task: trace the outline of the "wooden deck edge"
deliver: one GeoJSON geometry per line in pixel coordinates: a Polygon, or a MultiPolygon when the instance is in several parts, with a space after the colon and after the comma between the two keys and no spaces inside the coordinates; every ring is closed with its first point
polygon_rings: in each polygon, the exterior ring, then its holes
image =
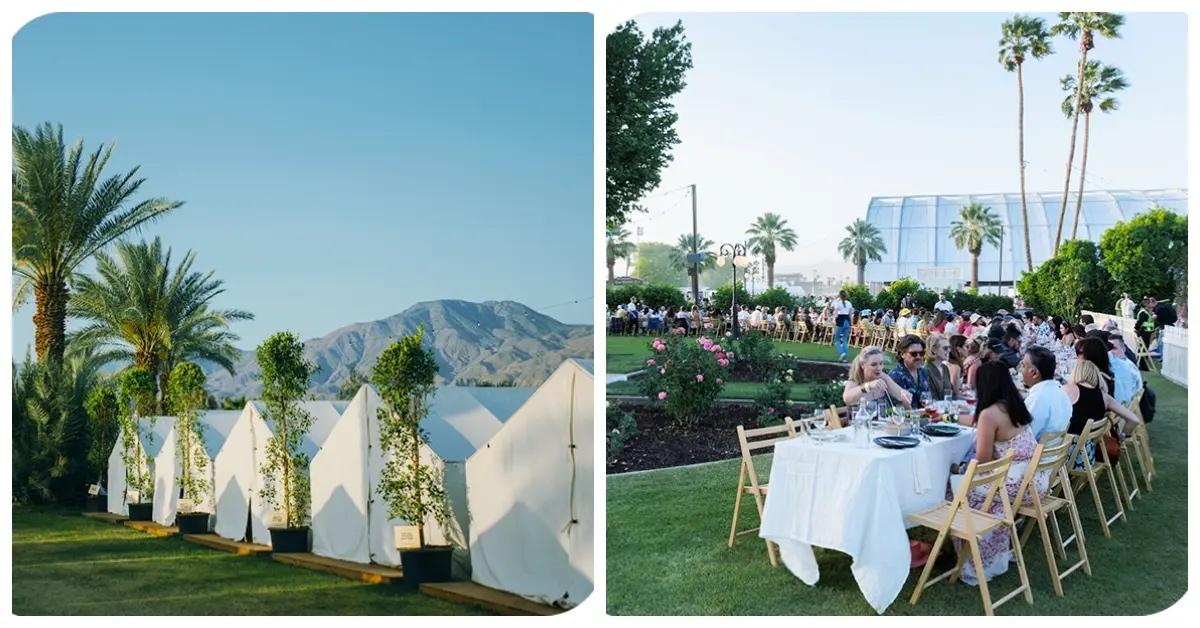
{"type": "Polygon", "coordinates": [[[271,547],[264,545],[232,541],[214,534],[185,534],[182,538],[186,541],[198,544],[209,548],[234,554],[238,556],[245,556],[271,553],[271,547]]]}
{"type": "Polygon", "coordinates": [[[120,524],[126,521],[127,517],[106,512],[82,512],[82,516],[96,521],[100,521],[114,524],[120,524]]]}
{"type": "Polygon", "coordinates": [[[169,527],[163,526],[152,521],[123,521],[125,526],[157,537],[164,538],[178,534],[178,527],[169,527]]]}
{"type": "Polygon", "coordinates": [[[562,613],[563,609],[534,602],[513,594],[474,583],[453,582],[455,583],[422,583],[419,588],[422,594],[456,603],[475,605],[497,614],[509,616],[550,616],[562,613]]]}
{"type": "MultiPolygon", "coordinates": [[[[402,576],[378,572],[383,568],[371,565],[359,565],[345,561],[330,559],[312,554],[273,553],[271,558],[277,562],[290,565],[333,574],[342,577],[370,584],[386,584],[400,581],[402,576]]],[[[399,569],[385,568],[389,571],[399,573],[399,569]]]]}

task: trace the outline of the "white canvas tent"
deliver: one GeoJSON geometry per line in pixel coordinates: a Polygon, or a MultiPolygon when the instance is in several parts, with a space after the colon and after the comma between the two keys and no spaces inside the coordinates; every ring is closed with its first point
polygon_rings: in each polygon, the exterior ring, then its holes
{"type": "Polygon", "coordinates": [[[213,490],[215,501],[214,533],[228,539],[238,541],[248,540],[247,530],[250,514],[251,494],[255,490],[257,471],[252,417],[256,410],[250,402],[239,412],[235,412],[235,418],[226,433],[223,446],[213,457],[213,490]]]}
{"type": "MultiPolygon", "coordinates": [[[[386,463],[379,440],[378,409],[382,400],[371,387],[363,385],[313,463],[312,471],[313,511],[313,552],[319,555],[362,563],[400,565],[400,552],[395,548],[394,526],[405,522],[388,518],[386,502],[376,493],[386,463]]],[[[464,461],[501,428],[503,424],[533,393],[533,389],[448,386],[436,390],[422,424],[429,436],[430,445],[421,449],[421,461],[441,471],[447,496],[449,521],[444,529],[431,518],[424,523],[427,543],[452,545],[456,548],[455,573],[464,578],[470,566],[466,554],[469,525],[464,461]]]]}
{"type": "Polygon", "coordinates": [[[488,442],[466,462],[466,481],[471,523],[469,533],[472,580],[486,586],[507,591],[543,603],[572,607],[588,596],[593,588],[593,365],[591,360],[569,360],[559,367],[488,442]]]}
{"type": "MultiPolygon", "coordinates": [[[[274,426],[264,419],[265,402],[258,400],[247,403],[248,416],[242,417],[249,421],[254,445],[254,478],[250,493],[250,502],[252,542],[270,546],[269,520],[273,507],[261,497],[259,492],[268,480],[261,471],[268,442],[274,432],[274,426]]],[[[301,441],[300,450],[310,461],[314,460],[325,441],[341,418],[343,412],[349,404],[344,401],[304,401],[299,404],[313,417],[312,425],[301,441]]],[[[276,478],[277,494],[282,494],[282,479],[276,478]]],[[[346,473],[349,469],[340,469],[339,473],[346,473]]],[[[310,465],[310,479],[313,470],[310,465]]]]}
{"type": "MultiPolygon", "coordinates": [[[[137,448],[149,458],[149,466],[142,469],[154,479],[155,497],[156,504],[159,487],[159,468],[173,469],[173,449],[165,446],[173,426],[173,420],[169,417],[142,417],[137,419],[139,427],[136,443],[137,448]],[[165,455],[164,449],[169,449],[170,459],[165,455]]],[[[127,516],[126,494],[128,487],[126,481],[126,466],[122,455],[123,445],[123,434],[119,434],[108,459],[108,487],[107,508],[110,513],[127,516]]],[[[155,508],[156,520],[158,512],[155,508]]],[[[138,459],[142,460],[139,454],[138,459]]]]}
{"type": "MultiPolygon", "coordinates": [[[[197,418],[203,442],[196,452],[203,460],[207,489],[203,498],[194,504],[194,512],[214,513],[215,461],[240,415],[239,411],[215,410],[206,410],[200,412],[197,418]]],[[[155,470],[156,485],[154,499],[154,520],[163,525],[170,525],[174,523],[181,488],[178,480],[181,470],[177,455],[178,433],[174,426],[175,417],[159,417],[160,421],[165,419],[173,425],[164,437],[162,460],[169,453],[174,462],[159,464],[155,470]]]]}

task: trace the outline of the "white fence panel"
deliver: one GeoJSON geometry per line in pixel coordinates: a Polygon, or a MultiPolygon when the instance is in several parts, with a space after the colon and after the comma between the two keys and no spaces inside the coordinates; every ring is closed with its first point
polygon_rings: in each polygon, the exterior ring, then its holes
{"type": "Polygon", "coordinates": [[[1188,338],[1187,329],[1172,326],[1164,328],[1163,339],[1162,374],[1168,379],[1186,388],[1187,384],[1187,372],[1188,338]]]}

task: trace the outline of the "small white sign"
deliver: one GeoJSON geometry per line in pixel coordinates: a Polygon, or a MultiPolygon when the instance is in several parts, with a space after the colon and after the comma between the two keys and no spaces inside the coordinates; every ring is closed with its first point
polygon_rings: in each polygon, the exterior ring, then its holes
{"type": "Polygon", "coordinates": [[[192,500],[188,498],[179,498],[177,505],[177,512],[185,514],[190,514],[194,509],[194,505],[192,500]]]}
{"type": "Polygon", "coordinates": [[[420,538],[418,526],[400,525],[394,526],[394,538],[396,549],[420,549],[420,538]]]}
{"type": "Polygon", "coordinates": [[[126,495],[126,503],[139,503],[140,495],[139,491],[135,490],[127,490],[126,495]]]}
{"type": "Polygon", "coordinates": [[[88,495],[93,496],[97,496],[100,492],[100,488],[101,488],[99,484],[90,484],[88,490],[88,495]]]}
{"type": "Polygon", "coordinates": [[[268,519],[268,526],[275,528],[283,528],[287,527],[287,519],[285,513],[279,510],[274,510],[270,512],[268,519]]]}

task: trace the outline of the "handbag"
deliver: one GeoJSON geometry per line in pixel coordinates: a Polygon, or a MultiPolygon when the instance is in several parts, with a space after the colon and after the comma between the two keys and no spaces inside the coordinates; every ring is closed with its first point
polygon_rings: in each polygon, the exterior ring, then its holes
{"type": "Polygon", "coordinates": [[[1110,432],[1104,435],[1104,445],[1110,462],[1115,465],[1119,460],[1121,449],[1119,437],[1116,435],[1117,431],[1115,425],[1110,432]]]}

